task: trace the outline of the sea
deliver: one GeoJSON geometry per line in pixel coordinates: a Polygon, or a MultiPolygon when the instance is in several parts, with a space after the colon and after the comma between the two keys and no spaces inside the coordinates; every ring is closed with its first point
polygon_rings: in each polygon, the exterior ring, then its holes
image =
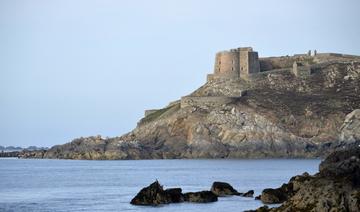
{"type": "Polygon", "coordinates": [[[84,160],[57,160],[0,158],[0,212],[73,212],[82,211],[101,212],[110,211],[163,212],[203,211],[210,212],[233,211],[241,211],[255,209],[263,205],[260,201],[250,198],[236,196],[220,197],[218,201],[213,203],[180,203],[157,206],[134,206],[129,203],[134,196],[143,188],[157,180],[166,188],[181,187],[184,192],[210,190],[213,181],[221,181],[229,183],[240,192],[255,190],[255,196],[260,194],[264,188],[276,188],[287,182],[293,176],[306,172],[313,174],[317,172],[321,159],[266,159],[246,160],[240,159],[234,160],[230,159],[210,160],[206,159],[156,160],[120,160],[106,161],[84,160]]]}

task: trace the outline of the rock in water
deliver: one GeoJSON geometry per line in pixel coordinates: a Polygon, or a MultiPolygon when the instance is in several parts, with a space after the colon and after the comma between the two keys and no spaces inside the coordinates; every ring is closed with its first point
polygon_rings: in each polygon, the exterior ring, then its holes
{"type": "Polygon", "coordinates": [[[253,197],[254,193],[254,190],[249,190],[249,191],[243,194],[241,194],[241,196],[246,197],[253,197]]]}
{"type": "Polygon", "coordinates": [[[169,188],[171,189],[166,189],[165,192],[170,198],[172,203],[179,203],[184,201],[184,195],[182,193],[182,189],[180,188],[169,188]]]}
{"type": "Polygon", "coordinates": [[[236,195],[240,195],[240,193],[236,190],[229,184],[225,182],[214,182],[211,188],[211,191],[218,196],[236,195]]]}
{"type": "Polygon", "coordinates": [[[189,202],[203,203],[214,202],[218,200],[217,195],[210,191],[191,192],[183,194],[181,188],[172,188],[164,190],[158,181],[155,182],[144,188],[132,199],[130,203],[134,205],[154,205],[174,203],[178,203],[186,201],[189,202]]]}
{"type": "MultiPolygon", "coordinates": [[[[144,188],[132,199],[130,203],[134,205],[150,205],[167,204],[172,202],[171,194],[170,196],[169,193],[177,193],[172,190],[171,192],[166,192],[163,188],[159,183],[160,182],[156,181],[155,182],[144,188]]],[[[180,192],[181,194],[181,190],[180,188],[180,192]]]]}
{"type": "Polygon", "coordinates": [[[201,191],[199,192],[189,192],[184,194],[184,200],[188,202],[204,203],[215,202],[219,199],[218,198],[213,192],[209,191],[201,191]]]}
{"type": "Polygon", "coordinates": [[[269,212],[270,210],[268,206],[263,206],[259,208],[254,210],[247,210],[243,212],[269,212]]]}

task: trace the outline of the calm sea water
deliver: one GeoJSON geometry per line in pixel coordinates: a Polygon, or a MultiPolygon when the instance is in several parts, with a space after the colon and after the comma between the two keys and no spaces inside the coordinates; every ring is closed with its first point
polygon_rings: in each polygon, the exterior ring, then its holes
{"type": "Polygon", "coordinates": [[[312,174],[317,171],[320,160],[275,159],[267,160],[153,160],[121,161],[90,161],[68,160],[46,160],[8,159],[0,159],[0,211],[29,212],[42,212],[97,211],[138,211],[143,212],[147,211],[160,212],[169,211],[173,212],[192,211],[204,211],[209,212],[214,211],[240,211],[248,209],[254,209],[262,205],[260,201],[249,198],[235,196],[223,198],[219,198],[218,202],[206,204],[183,203],[166,205],[157,207],[134,206],[128,203],[134,197],[140,189],[148,185],[157,179],[167,188],[172,187],[182,187],[184,192],[191,191],[209,190],[213,181],[223,181],[228,182],[241,192],[245,192],[251,189],[255,190],[255,195],[259,195],[263,188],[277,187],[286,182],[293,176],[307,171],[312,174]]]}

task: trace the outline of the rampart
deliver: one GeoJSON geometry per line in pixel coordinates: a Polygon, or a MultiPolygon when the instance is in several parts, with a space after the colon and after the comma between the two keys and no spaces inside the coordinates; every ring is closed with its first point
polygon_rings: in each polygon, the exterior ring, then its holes
{"type": "Polygon", "coordinates": [[[232,102],[238,98],[240,98],[241,97],[237,97],[217,96],[208,96],[198,97],[190,96],[186,96],[181,98],[181,108],[190,107],[197,107],[201,108],[210,107],[220,106],[224,104],[227,104],[232,102]]]}
{"type": "Polygon", "coordinates": [[[144,115],[146,117],[151,114],[159,110],[157,109],[148,109],[150,110],[145,110],[144,115]]]}

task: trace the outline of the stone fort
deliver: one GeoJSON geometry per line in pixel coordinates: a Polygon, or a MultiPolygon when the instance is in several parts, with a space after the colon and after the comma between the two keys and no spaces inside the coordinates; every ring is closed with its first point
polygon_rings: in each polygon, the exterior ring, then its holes
{"type": "Polygon", "coordinates": [[[218,52],[216,55],[214,69],[214,73],[208,75],[208,81],[213,79],[220,78],[229,78],[233,79],[246,78],[251,74],[260,72],[260,65],[258,55],[258,53],[254,51],[251,47],[240,47],[242,48],[233,49],[226,51],[218,52]]]}
{"type": "MultiPolygon", "coordinates": [[[[294,54],[293,56],[267,57],[259,58],[258,52],[254,51],[252,47],[239,47],[241,48],[231,49],[227,51],[223,51],[216,53],[213,73],[207,75],[207,84],[210,85],[211,89],[219,92],[197,94],[199,93],[193,93],[189,95],[181,97],[181,99],[169,104],[166,108],[169,108],[180,103],[181,108],[191,107],[202,108],[206,108],[229,103],[248,94],[246,88],[230,89],[225,85],[241,85],[245,81],[252,83],[256,83],[256,79],[263,77],[269,74],[283,72],[291,73],[296,78],[303,79],[311,76],[318,67],[331,64],[331,63],[349,59],[356,58],[360,60],[359,56],[350,55],[335,53],[319,53],[315,50],[312,55],[311,50],[303,54],[294,54]],[[228,82],[230,83],[219,84],[223,86],[216,86],[216,82],[228,82]]],[[[145,110],[145,117],[158,111],[158,109],[145,110]]]]}

